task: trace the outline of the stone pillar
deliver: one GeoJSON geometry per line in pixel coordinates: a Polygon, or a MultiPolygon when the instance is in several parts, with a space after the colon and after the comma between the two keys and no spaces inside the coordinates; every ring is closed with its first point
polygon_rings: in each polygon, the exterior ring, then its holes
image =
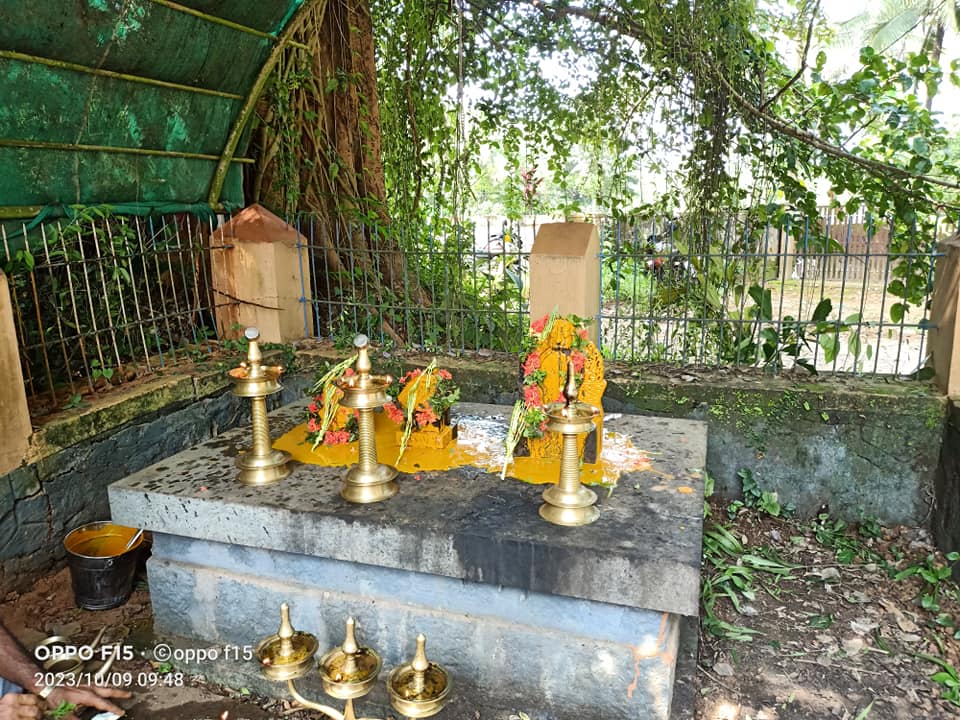
{"type": "Polygon", "coordinates": [[[940,243],[939,248],[943,254],[936,262],[930,319],[929,346],[937,384],[946,395],[953,397],[960,397],[960,328],[957,321],[957,313],[960,302],[960,235],[956,235],[950,239],[940,243]]]}
{"type": "Polygon", "coordinates": [[[580,222],[547,223],[540,227],[531,250],[530,263],[530,316],[535,319],[556,311],[562,315],[575,314],[581,317],[595,319],[589,330],[591,340],[596,343],[598,339],[598,329],[596,320],[600,311],[600,284],[599,235],[595,224],[580,222]]]}
{"type": "Polygon", "coordinates": [[[0,476],[20,466],[26,455],[32,430],[18,348],[18,341],[15,329],[13,309],[6,275],[0,270],[0,355],[0,377],[8,379],[0,384],[0,433],[2,437],[0,444],[0,476]]]}
{"type": "Polygon", "coordinates": [[[291,342],[313,334],[309,253],[304,238],[291,226],[261,206],[255,204],[244,209],[211,235],[211,270],[218,331],[221,337],[236,336],[235,327],[256,326],[261,332],[261,341],[279,343],[291,342]]]}

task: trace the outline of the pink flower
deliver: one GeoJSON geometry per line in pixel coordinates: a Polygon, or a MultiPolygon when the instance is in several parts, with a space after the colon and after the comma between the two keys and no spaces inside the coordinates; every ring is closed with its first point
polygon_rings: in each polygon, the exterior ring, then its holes
{"type": "Polygon", "coordinates": [[[570,361],[573,365],[575,372],[580,373],[583,369],[585,364],[586,358],[584,354],[578,351],[574,350],[571,354],[570,361]]]}
{"type": "Polygon", "coordinates": [[[350,376],[354,375],[354,371],[352,367],[347,367],[342,375],[346,376],[350,376]]]}
{"type": "Polygon", "coordinates": [[[451,380],[452,376],[450,372],[444,369],[439,369],[437,372],[438,376],[443,380],[451,380]]]}
{"type": "Polygon", "coordinates": [[[321,427],[321,423],[315,418],[310,418],[307,424],[307,428],[309,433],[314,433],[319,431],[321,427]]]}
{"type": "Polygon", "coordinates": [[[319,412],[319,408],[316,402],[312,402],[308,407],[308,412],[312,414],[315,414],[319,412]]]}
{"type": "Polygon", "coordinates": [[[388,417],[392,422],[400,424],[404,421],[404,413],[392,402],[385,404],[384,409],[388,417]]]}
{"type": "Polygon", "coordinates": [[[579,330],[578,328],[578,333],[581,339],[586,340],[587,340],[588,336],[588,332],[586,328],[580,328],[579,330]]]}
{"type": "Polygon", "coordinates": [[[545,419],[539,424],[538,428],[541,433],[546,432],[547,428],[547,419],[545,419]]]}
{"type": "Polygon", "coordinates": [[[337,431],[327,431],[324,437],[324,444],[329,446],[343,444],[349,442],[349,434],[344,430],[339,430],[337,431]]]}
{"type": "Polygon", "coordinates": [[[541,359],[538,352],[534,351],[527,356],[523,366],[523,372],[525,376],[529,375],[541,367],[541,359]]]}
{"type": "Polygon", "coordinates": [[[535,321],[531,322],[531,327],[530,325],[531,333],[538,335],[543,332],[548,322],[549,316],[546,315],[541,318],[535,321]]]}
{"type": "Polygon", "coordinates": [[[541,393],[539,387],[534,385],[524,387],[524,401],[528,407],[539,407],[542,403],[541,393]]]}
{"type": "Polygon", "coordinates": [[[432,408],[428,407],[426,409],[415,413],[415,419],[418,427],[423,427],[437,420],[437,417],[432,408]]]}

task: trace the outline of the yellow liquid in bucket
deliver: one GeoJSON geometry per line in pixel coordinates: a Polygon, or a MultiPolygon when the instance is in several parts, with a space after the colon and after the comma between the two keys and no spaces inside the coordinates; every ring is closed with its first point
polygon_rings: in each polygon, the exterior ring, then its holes
{"type": "MultiPolygon", "coordinates": [[[[136,533],[138,529],[110,524],[100,526],[86,527],[79,528],[70,533],[65,540],[66,549],[72,554],[88,557],[114,557],[124,554],[126,545],[136,533]]],[[[130,550],[136,549],[143,541],[142,536],[130,550]]]]}

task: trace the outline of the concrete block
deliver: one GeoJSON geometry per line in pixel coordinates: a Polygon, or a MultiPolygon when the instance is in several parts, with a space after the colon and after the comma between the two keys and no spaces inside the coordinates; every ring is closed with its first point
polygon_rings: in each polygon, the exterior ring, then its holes
{"type": "MultiPolygon", "coordinates": [[[[3,433],[3,441],[0,445],[0,475],[5,473],[21,465],[26,457],[32,432],[32,428],[24,385],[20,380],[9,380],[0,384],[0,427],[3,433]]],[[[6,275],[0,270],[0,337],[3,341],[0,345],[0,377],[18,379],[22,377],[17,338],[14,322],[13,308],[6,275]]]]}
{"type": "Polygon", "coordinates": [[[220,337],[232,337],[236,326],[254,326],[259,328],[263,342],[290,342],[311,335],[310,314],[303,311],[311,296],[310,268],[303,239],[295,229],[259,205],[252,205],[237,214],[226,224],[211,234],[211,245],[217,248],[211,254],[212,283],[216,302],[216,319],[220,337]]]}
{"type": "MultiPolygon", "coordinates": [[[[361,640],[383,654],[385,670],[409,659],[417,632],[426,633],[430,657],[448,666],[458,694],[465,679],[475,709],[485,713],[504,708],[521,708],[535,717],[578,718],[601,712],[604,718],[668,718],[680,619],[668,614],[490,586],[469,584],[446,578],[201,541],[157,535],[149,567],[156,631],[202,639],[213,644],[255,645],[260,638],[276,631],[281,601],[291,604],[294,626],[317,635],[322,650],[341,643],[346,616],[356,617],[361,640]]],[[[234,671],[256,674],[255,662],[234,671]]],[[[272,692],[282,696],[285,688],[276,685],[272,692]]]]}
{"type": "MultiPolygon", "coordinates": [[[[597,318],[600,308],[600,267],[599,263],[600,241],[596,226],[590,223],[575,222],[571,223],[545,223],[538,231],[530,254],[530,318],[535,319],[556,311],[563,315],[573,314],[585,318],[597,318]]],[[[596,344],[598,329],[596,322],[588,329],[590,340],[596,344]]]]}
{"type": "MultiPolygon", "coordinates": [[[[112,514],[118,522],[169,534],[312,555],[481,582],[686,615],[698,614],[704,467],[706,444],[704,424],[692,421],[624,416],[610,421],[607,428],[626,433],[656,459],[658,469],[673,479],[668,485],[627,473],[611,496],[601,495],[602,521],[572,532],[540,521],[536,513],[543,489],[466,467],[444,472],[424,472],[417,481],[401,475],[401,493],[390,501],[372,506],[351,505],[338,497],[341,469],[302,464],[286,481],[258,489],[237,484],[233,458],[249,441],[249,429],[234,430],[115,483],[110,489],[112,514]],[[690,489],[685,494],[675,490],[680,484],[690,489]]],[[[275,437],[303,421],[307,400],[271,413],[271,427],[275,437]]],[[[460,404],[457,413],[497,419],[506,426],[509,407],[460,404]]]]}

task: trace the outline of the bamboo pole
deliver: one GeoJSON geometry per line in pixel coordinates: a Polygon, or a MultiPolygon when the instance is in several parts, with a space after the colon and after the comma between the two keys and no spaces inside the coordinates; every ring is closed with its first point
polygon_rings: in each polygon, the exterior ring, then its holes
{"type": "MultiPolygon", "coordinates": [[[[290,39],[297,30],[314,6],[321,2],[325,5],[328,0],[306,0],[286,26],[259,73],[242,108],[236,117],[227,139],[217,167],[214,172],[208,197],[209,204],[214,205],[218,203],[230,164],[244,128],[252,115],[259,99],[276,64],[279,60],[286,45],[291,44],[290,39]]],[[[156,3],[162,0],[151,0],[156,3]]]]}
{"type": "MultiPolygon", "coordinates": [[[[271,40],[275,42],[278,41],[278,35],[246,26],[208,13],[167,0],[150,0],[151,2],[181,13],[188,14],[208,22],[226,27],[251,35],[271,40]]],[[[299,43],[291,43],[301,47],[306,47],[299,43]]]]}
{"type": "Polygon", "coordinates": [[[148,77],[118,72],[50,58],[31,55],[9,50],[0,50],[0,58],[8,59],[90,74],[108,78],[177,90],[226,98],[236,100],[244,99],[243,95],[160,80],[148,77]]]}
{"type": "MultiPolygon", "coordinates": [[[[178,158],[222,161],[222,158],[215,155],[155,149],[81,144],[24,140],[20,139],[6,139],[0,138],[0,147],[77,151],[84,152],[100,152],[178,158]]],[[[255,163],[252,158],[237,158],[231,157],[227,161],[248,164],[255,163]]]]}

